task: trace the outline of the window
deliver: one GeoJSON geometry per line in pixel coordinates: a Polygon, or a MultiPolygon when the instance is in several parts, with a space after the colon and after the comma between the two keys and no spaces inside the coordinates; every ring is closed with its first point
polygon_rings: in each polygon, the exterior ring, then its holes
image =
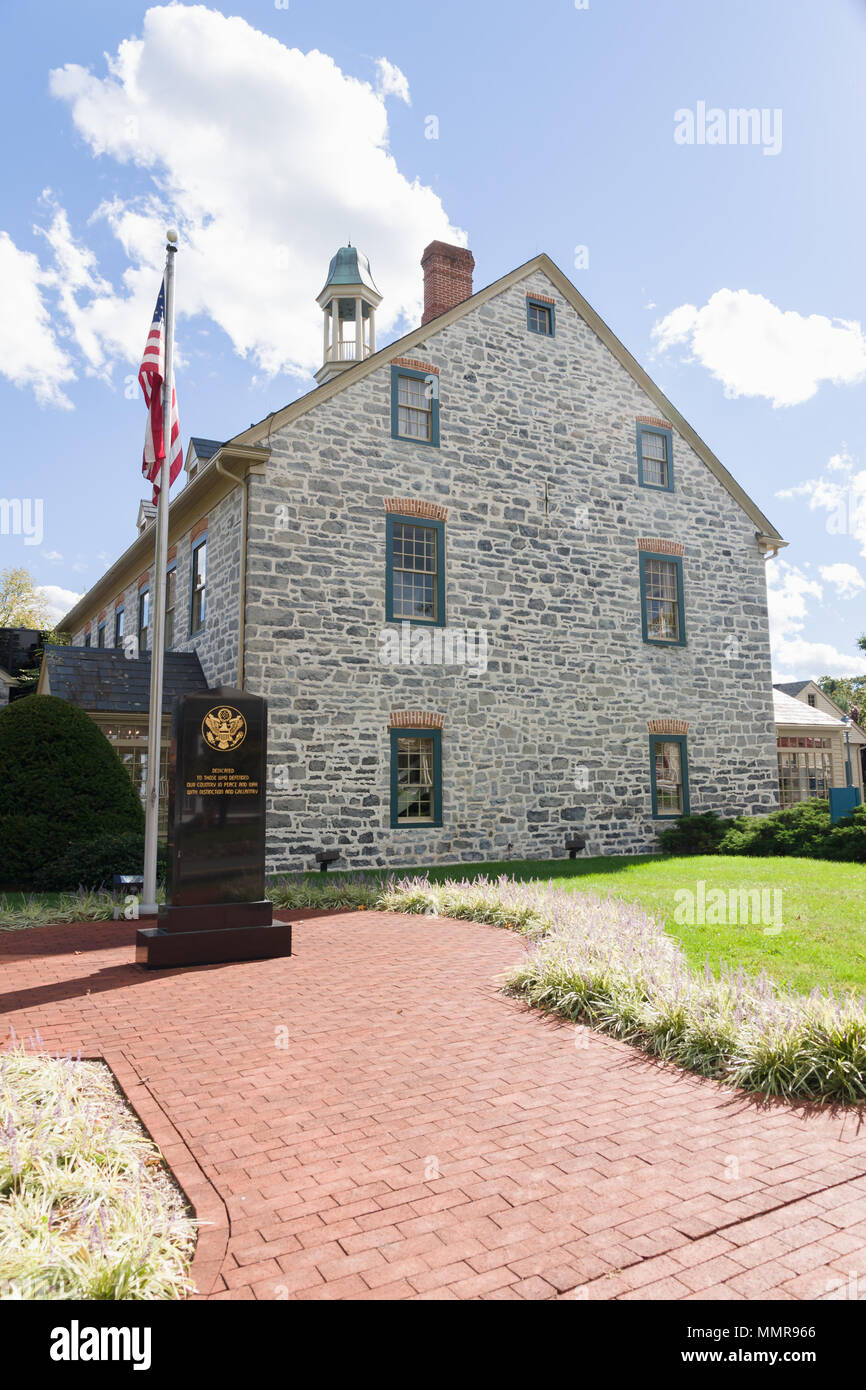
{"type": "Polygon", "coordinates": [[[150,601],[149,588],[144,588],[139,592],[138,605],[138,651],[140,656],[146,651],[148,643],[149,611],[150,601]]]}
{"type": "Polygon", "coordinates": [[[638,461],[638,481],[641,486],[673,491],[672,446],[672,430],[638,424],[637,433],[638,461]]]}
{"type": "Polygon", "coordinates": [[[86,632],[84,639],[84,648],[90,648],[92,644],[91,639],[91,632],[86,632]]]}
{"type": "Polygon", "coordinates": [[[527,297],[527,326],[530,331],[543,336],[555,337],[555,313],[554,306],[540,299],[527,297]]]}
{"type": "Polygon", "coordinates": [[[124,608],[121,607],[115,610],[114,623],[114,648],[122,647],[123,641],[124,615],[124,608]]]}
{"type": "Polygon", "coordinates": [[[391,395],[392,437],[428,445],[439,446],[439,380],[437,373],[426,373],[394,366],[392,370],[391,395]]]}
{"type": "Polygon", "coordinates": [[[167,650],[173,646],[174,636],[174,622],[176,595],[176,569],[173,565],[166,573],[165,616],[165,646],[167,650]]]}
{"type": "Polygon", "coordinates": [[[685,645],[682,559],[649,552],[640,552],[640,572],[643,638],[645,642],[672,645],[685,645]]]}
{"type": "Polygon", "coordinates": [[[827,738],[808,736],[782,736],[777,739],[777,751],[779,774],[780,804],[784,807],[815,798],[827,799],[832,781],[831,741],[827,738]]]}
{"type": "Polygon", "coordinates": [[[386,570],[386,621],[413,621],[439,626],[445,626],[444,549],[444,523],[440,521],[423,522],[388,513],[386,529],[387,565],[386,570]]]}
{"type": "Polygon", "coordinates": [[[105,647],[105,625],[103,621],[97,628],[97,647],[101,649],[105,647]]]}
{"type": "Polygon", "coordinates": [[[665,738],[650,737],[652,813],[654,819],[675,817],[690,813],[689,801],[686,736],[674,736],[665,738]]]}
{"type": "Polygon", "coordinates": [[[191,581],[191,608],[190,631],[193,635],[204,627],[206,615],[207,540],[207,539],[206,537],[197,542],[192,552],[191,581]]]}
{"type": "Polygon", "coordinates": [[[391,828],[419,826],[437,827],[442,825],[441,730],[398,730],[391,730],[391,828]]]}
{"type": "Polygon", "coordinates": [[[808,705],[813,708],[817,707],[816,706],[816,696],[810,693],[807,696],[808,705]]]}

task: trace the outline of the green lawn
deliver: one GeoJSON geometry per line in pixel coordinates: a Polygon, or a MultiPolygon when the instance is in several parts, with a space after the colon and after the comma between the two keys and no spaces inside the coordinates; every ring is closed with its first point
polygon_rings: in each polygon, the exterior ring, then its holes
{"type": "Polygon", "coordinates": [[[400,872],[427,874],[433,879],[507,875],[526,880],[553,878],[559,887],[577,892],[586,890],[640,902],[647,910],[663,918],[667,931],[680,941],[692,966],[702,967],[707,958],[715,971],[722,960],[751,974],[762,970],[804,993],[819,985],[866,993],[866,866],[793,858],[706,856],[670,858],[659,856],[523,861],[412,869],[400,872]],[[778,935],[766,936],[762,925],[679,925],[674,922],[675,892],[685,889],[695,893],[702,879],[708,893],[713,889],[780,889],[783,927],[778,935]]]}

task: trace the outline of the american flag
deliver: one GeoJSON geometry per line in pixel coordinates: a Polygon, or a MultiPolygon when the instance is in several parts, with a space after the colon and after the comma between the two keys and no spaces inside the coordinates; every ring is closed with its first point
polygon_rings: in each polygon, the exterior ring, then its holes
{"type": "MultiPolygon", "coordinates": [[[[159,484],[162,462],[165,456],[163,421],[162,388],[164,375],[165,341],[165,284],[163,280],[143,355],[138,378],[148,410],[142,468],[143,475],[153,483],[153,503],[157,505],[160,488],[159,484]]],[[[179,474],[183,459],[174,383],[172,384],[170,465],[169,474],[171,486],[179,474]]]]}

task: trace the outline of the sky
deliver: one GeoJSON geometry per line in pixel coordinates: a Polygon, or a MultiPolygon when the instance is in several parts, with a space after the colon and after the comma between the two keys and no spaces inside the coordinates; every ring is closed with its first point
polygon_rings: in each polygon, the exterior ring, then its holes
{"type": "Polygon", "coordinates": [[[165,227],[177,225],[177,386],[182,434],[225,439],[310,389],[321,352],[320,292],[333,251],[350,240],[367,254],[384,301],[376,317],[380,347],[421,321],[421,250],[434,237],[472,247],[478,289],[544,250],[565,272],[790,543],[768,567],[775,680],[866,674],[856,637],[866,630],[866,189],[866,0],[730,0],[712,5],[691,0],[445,0],[409,7],[394,0],[240,0],[233,4],[147,6],[129,0],[2,0],[0,46],[6,57],[0,95],[5,177],[0,188],[0,405],[5,441],[0,497],[23,504],[0,512],[0,567],[25,565],[59,618],[131,542],[140,498],[144,408],[135,376],[161,277],[165,227]]]}

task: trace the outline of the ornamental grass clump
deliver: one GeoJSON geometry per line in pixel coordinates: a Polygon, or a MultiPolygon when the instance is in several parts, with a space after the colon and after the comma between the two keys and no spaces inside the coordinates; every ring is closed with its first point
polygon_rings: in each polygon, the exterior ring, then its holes
{"type": "Polygon", "coordinates": [[[539,933],[532,952],[508,977],[505,989],[529,1003],[603,1030],[668,1062],[750,1091],[787,1098],[850,1104],[866,1101],[866,1001],[859,997],[817,991],[801,996],[762,975],[754,978],[724,966],[719,976],[691,971],[680,948],[640,906],[583,894],[570,896],[551,886],[544,890],[549,930],[539,933]]]}
{"type": "Polygon", "coordinates": [[[183,1198],[162,1164],[160,1155],[115,1087],[106,1064],[45,1055],[36,1036],[37,1053],[16,1045],[0,1056],[0,1298],[52,1300],[138,1300],[183,1298],[195,1290],[187,1272],[195,1240],[195,1223],[188,1217],[183,1198]]]}

